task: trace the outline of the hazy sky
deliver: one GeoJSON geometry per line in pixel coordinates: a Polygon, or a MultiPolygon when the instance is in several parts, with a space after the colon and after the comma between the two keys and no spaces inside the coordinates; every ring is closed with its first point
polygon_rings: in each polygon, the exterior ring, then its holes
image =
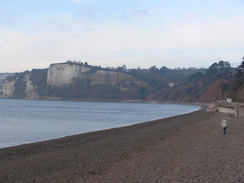
{"type": "Polygon", "coordinates": [[[170,68],[181,67],[207,67],[220,60],[230,61],[233,66],[237,66],[241,63],[241,59],[244,55],[244,0],[0,0],[0,72],[19,72],[36,68],[46,68],[52,63],[64,62],[70,60],[85,61],[92,65],[109,66],[118,67],[124,64],[129,68],[148,68],[155,65],[159,67],[166,66],[170,68]]]}

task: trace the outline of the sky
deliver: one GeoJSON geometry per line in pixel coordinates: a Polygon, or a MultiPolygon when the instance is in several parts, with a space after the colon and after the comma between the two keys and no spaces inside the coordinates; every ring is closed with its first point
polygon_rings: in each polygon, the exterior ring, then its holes
{"type": "Polygon", "coordinates": [[[244,52],[244,0],[130,0],[40,0],[0,0],[0,72],[22,72],[27,70],[48,68],[50,64],[64,62],[69,60],[87,62],[91,65],[106,67],[117,67],[125,65],[129,68],[149,68],[153,66],[160,68],[164,66],[169,68],[208,67],[213,63],[222,60],[230,62],[233,67],[240,65],[244,52]]]}

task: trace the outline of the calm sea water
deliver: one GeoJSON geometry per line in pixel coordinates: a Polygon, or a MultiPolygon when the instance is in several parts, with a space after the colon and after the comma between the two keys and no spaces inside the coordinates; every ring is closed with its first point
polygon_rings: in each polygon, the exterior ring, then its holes
{"type": "Polygon", "coordinates": [[[117,127],[120,127],[153,120],[177,115],[191,112],[199,109],[199,106],[192,106],[169,104],[120,103],[92,102],[81,102],[59,101],[22,100],[0,99],[0,148],[12,146],[46,140],[82,133],[117,127]]]}

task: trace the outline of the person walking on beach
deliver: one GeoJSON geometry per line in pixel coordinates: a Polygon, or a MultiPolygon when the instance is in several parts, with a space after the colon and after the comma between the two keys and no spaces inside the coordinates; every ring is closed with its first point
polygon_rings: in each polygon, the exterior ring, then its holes
{"type": "Polygon", "coordinates": [[[226,130],[228,127],[228,123],[226,119],[224,117],[221,123],[221,127],[223,128],[223,133],[226,134],[226,130]]]}

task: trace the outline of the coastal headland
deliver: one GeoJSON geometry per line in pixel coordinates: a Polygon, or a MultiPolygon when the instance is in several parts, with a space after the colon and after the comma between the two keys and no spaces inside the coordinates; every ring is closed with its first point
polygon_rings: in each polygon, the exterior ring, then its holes
{"type": "Polygon", "coordinates": [[[78,183],[114,182],[119,183],[134,182],[157,183],[155,182],[173,183],[182,182],[180,183],[196,182],[200,183],[213,182],[234,182],[239,183],[244,182],[244,122],[244,117],[229,117],[228,115],[218,112],[206,112],[206,108],[201,110],[187,114],[124,127],[76,135],[58,139],[42,142],[0,149],[0,183],[6,183],[13,182],[24,183],[28,182],[53,183],[71,182],[78,183]],[[226,117],[229,122],[229,127],[226,135],[223,134],[220,124],[223,117],[226,117]]]}

